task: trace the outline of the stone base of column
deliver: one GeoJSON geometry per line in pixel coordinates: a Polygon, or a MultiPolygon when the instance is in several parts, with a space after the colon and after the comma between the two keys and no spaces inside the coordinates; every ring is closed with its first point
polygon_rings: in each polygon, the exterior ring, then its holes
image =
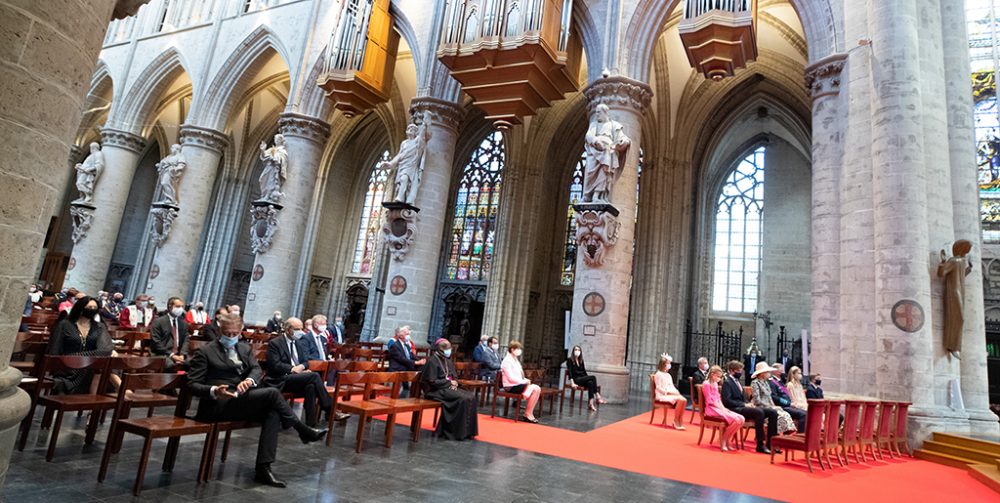
{"type": "Polygon", "coordinates": [[[969,429],[971,434],[976,435],[988,435],[994,437],[1000,434],[1000,418],[990,410],[978,409],[966,409],[969,416],[969,429]]]}
{"type": "Polygon", "coordinates": [[[7,473],[11,456],[18,433],[20,423],[27,414],[30,407],[30,396],[18,387],[22,376],[19,370],[9,367],[0,374],[0,487],[2,487],[7,473]]]}
{"type": "Polygon", "coordinates": [[[604,400],[611,404],[623,404],[628,403],[630,387],[630,374],[627,368],[623,366],[596,364],[592,367],[588,366],[588,374],[595,376],[598,384],[601,388],[601,395],[604,400]]]}
{"type": "Polygon", "coordinates": [[[925,440],[929,439],[934,431],[962,435],[971,434],[969,416],[967,411],[954,409],[940,406],[922,407],[911,406],[908,413],[909,418],[907,435],[910,447],[914,449],[920,448],[925,440]]]}

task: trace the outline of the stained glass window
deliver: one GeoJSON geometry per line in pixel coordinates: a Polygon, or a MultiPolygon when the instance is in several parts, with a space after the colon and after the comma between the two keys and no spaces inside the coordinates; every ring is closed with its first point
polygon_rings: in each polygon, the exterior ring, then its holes
{"type": "Polygon", "coordinates": [[[446,275],[448,279],[464,281],[485,281],[489,279],[490,267],[494,251],[495,229],[505,157],[501,133],[493,132],[488,135],[471,155],[465,167],[458,187],[453,210],[451,243],[449,249],[446,275]]]}
{"type": "Polygon", "coordinates": [[[1000,19],[1000,0],[966,0],[966,15],[967,19],[974,105],[974,123],[975,127],[979,186],[980,190],[984,240],[991,242],[1000,242],[1000,110],[997,105],[996,80],[1000,65],[1000,19]]]}
{"type": "Polygon", "coordinates": [[[373,262],[376,255],[375,250],[378,243],[381,230],[381,204],[388,188],[390,173],[390,167],[379,168],[380,162],[390,160],[389,152],[385,151],[372,169],[360,219],[352,270],[353,274],[372,275],[373,262]]]}
{"type": "Polygon", "coordinates": [[[729,175],[718,199],[715,223],[714,269],[712,306],[715,311],[748,313],[757,311],[758,290],[762,245],[762,219],[764,195],[765,149],[762,145],[741,161],[729,175]]]}

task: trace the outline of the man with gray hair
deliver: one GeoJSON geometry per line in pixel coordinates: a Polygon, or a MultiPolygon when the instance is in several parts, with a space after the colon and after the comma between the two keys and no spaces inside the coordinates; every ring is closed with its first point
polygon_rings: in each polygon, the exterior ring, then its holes
{"type": "Polygon", "coordinates": [[[328,352],[328,347],[330,340],[330,334],[327,325],[327,317],[321,314],[311,317],[312,327],[304,336],[306,351],[307,349],[307,360],[327,360],[331,358],[328,352]]]}
{"type": "MultiPolygon", "coordinates": [[[[700,357],[697,361],[697,368],[691,376],[693,380],[692,385],[702,384],[708,377],[709,363],[706,357],[700,357]]],[[[691,392],[693,394],[695,389],[692,389],[691,392]]]]}
{"type": "Polygon", "coordinates": [[[332,403],[331,398],[320,375],[309,370],[308,360],[304,358],[303,323],[298,318],[292,317],[283,322],[281,329],[282,335],[271,339],[268,344],[264,369],[266,373],[264,384],[304,399],[303,404],[307,426],[315,427],[318,420],[316,408],[317,400],[322,411],[329,415],[332,403]]]}

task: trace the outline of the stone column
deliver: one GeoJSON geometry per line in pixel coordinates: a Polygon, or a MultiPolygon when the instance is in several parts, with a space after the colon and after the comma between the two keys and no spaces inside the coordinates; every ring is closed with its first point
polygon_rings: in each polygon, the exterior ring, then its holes
{"type": "Polygon", "coordinates": [[[24,306],[27,286],[33,279],[34,267],[53,211],[69,179],[70,171],[61,169],[67,157],[85,105],[86,82],[93,72],[115,1],[97,0],[90,2],[68,2],[55,9],[49,3],[0,1],[0,35],[4,48],[0,55],[0,135],[0,175],[5,183],[4,197],[0,199],[0,291],[0,405],[0,486],[5,479],[11,452],[20,421],[28,411],[29,399],[19,387],[21,372],[8,366],[10,352],[24,306]]]}
{"type": "Polygon", "coordinates": [[[623,77],[611,77],[598,80],[584,90],[592,114],[597,105],[602,104],[609,106],[611,119],[620,122],[631,143],[621,174],[613,187],[609,200],[619,214],[612,219],[609,211],[577,212],[578,237],[582,229],[581,218],[591,215],[604,220],[603,227],[595,226],[595,232],[603,235],[604,259],[602,265],[588,265],[586,246],[580,246],[577,260],[570,336],[572,345],[580,344],[586,357],[589,371],[596,376],[602,388],[603,397],[614,404],[628,401],[629,374],[625,364],[628,329],[636,203],[635,191],[641,136],[642,115],[651,102],[652,92],[648,85],[623,77]]]}
{"type": "MultiPolygon", "coordinates": [[[[320,163],[326,141],[330,133],[330,126],[320,119],[287,112],[279,117],[279,133],[284,136],[288,155],[288,175],[282,190],[284,196],[281,201],[282,208],[276,216],[277,227],[269,250],[257,253],[243,318],[249,323],[264,325],[276,309],[289,316],[303,254],[304,238],[315,193],[320,163]]],[[[247,235],[238,239],[249,239],[247,235]]]]}
{"type": "Polygon", "coordinates": [[[165,300],[174,295],[190,300],[191,287],[202,241],[203,228],[206,224],[221,158],[229,140],[225,134],[216,130],[185,124],[180,130],[179,139],[187,167],[181,178],[178,191],[178,202],[179,210],[170,233],[162,244],[154,253],[148,276],[144,278],[137,278],[138,290],[165,300]]]}
{"type": "MultiPolygon", "coordinates": [[[[75,243],[63,286],[74,287],[90,295],[95,295],[103,288],[112,257],[125,207],[141,152],[146,142],[140,137],[128,132],[105,128],[102,132],[102,150],[105,161],[105,168],[96,183],[93,199],[92,219],[86,232],[80,234],[79,240],[75,243]]],[[[74,230],[75,237],[80,231],[74,230]]]]}
{"type": "Polygon", "coordinates": [[[970,420],[970,431],[975,434],[998,434],[997,418],[989,409],[988,381],[983,298],[983,283],[980,208],[976,170],[975,136],[972,114],[973,107],[964,5],[960,3],[941,1],[945,89],[947,104],[947,123],[955,239],[969,239],[974,243],[972,255],[973,271],[966,279],[965,320],[960,366],[961,388],[965,406],[970,420]]]}
{"type": "Polygon", "coordinates": [[[392,337],[396,327],[408,324],[411,328],[413,342],[419,346],[426,346],[438,276],[441,246],[450,191],[458,129],[463,114],[456,104],[428,97],[419,97],[411,101],[410,116],[422,114],[426,111],[431,114],[431,136],[426,147],[422,178],[414,205],[421,210],[415,215],[413,240],[405,254],[398,258],[394,255],[389,261],[379,325],[379,340],[387,340],[392,337]]]}
{"type": "Polygon", "coordinates": [[[843,157],[844,115],[840,93],[841,74],[847,58],[847,54],[838,54],[823,59],[810,66],[806,72],[806,85],[812,96],[812,225],[811,346],[813,357],[809,362],[817,368],[811,369],[827,375],[826,379],[838,383],[848,378],[842,371],[840,328],[840,230],[839,179],[843,157]]]}

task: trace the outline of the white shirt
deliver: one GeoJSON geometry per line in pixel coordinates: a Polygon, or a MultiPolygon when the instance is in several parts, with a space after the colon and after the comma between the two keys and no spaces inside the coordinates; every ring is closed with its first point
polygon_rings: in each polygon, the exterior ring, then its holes
{"type": "Polygon", "coordinates": [[[313,338],[314,338],[314,342],[318,348],[319,354],[321,360],[327,360],[326,352],[326,348],[323,342],[321,334],[317,332],[311,330],[310,333],[313,338]]]}
{"type": "Polygon", "coordinates": [[[501,364],[501,369],[503,376],[502,387],[509,387],[516,386],[520,384],[525,384],[528,380],[525,378],[522,367],[518,359],[508,352],[501,364]]]}

